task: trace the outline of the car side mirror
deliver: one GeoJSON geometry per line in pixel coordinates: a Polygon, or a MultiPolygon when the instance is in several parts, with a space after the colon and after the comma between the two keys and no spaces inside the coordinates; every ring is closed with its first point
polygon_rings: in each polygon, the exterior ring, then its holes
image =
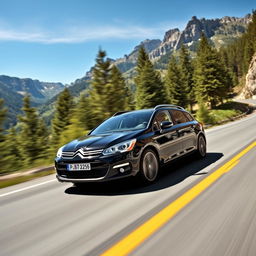
{"type": "Polygon", "coordinates": [[[173,123],[169,121],[165,121],[161,122],[160,126],[162,130],[169,128],[173,126],[173,123]]]}

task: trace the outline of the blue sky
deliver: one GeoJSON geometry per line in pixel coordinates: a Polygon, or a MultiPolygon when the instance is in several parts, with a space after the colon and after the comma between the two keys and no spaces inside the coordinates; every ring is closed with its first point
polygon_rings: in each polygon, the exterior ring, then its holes
{"type": "Polygon", "coordinates": [[[162,39],[166,30],[176,27],[183,29],[190,18],[195,15],[199,18],[216,18],[226,16],[233,16],[242,17],[256,8],[255,0],[240,1],[236,0],[193,1],[181,0],[160,0],[156,1],[144,0],[131,0],[127,1],[109,0],[51,0],[1,0],[0,5],[1,9],[0,22],[0,74],[21,77],[28,77],[45,81],[69,83],[83,76],[93,64],[99,47],[105,50],[110,58],[118,58],[130,52],[141,41],[147,38],[151,39],[156,38],[162,39]]]}

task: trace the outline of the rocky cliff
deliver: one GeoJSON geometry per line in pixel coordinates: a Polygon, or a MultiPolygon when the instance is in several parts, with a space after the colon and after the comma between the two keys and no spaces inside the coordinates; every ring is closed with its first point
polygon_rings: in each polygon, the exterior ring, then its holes
{"type": "Polygon", "coordinates": [[[240,35],[245,32],[247,26],[251,19],[251,15],[247,15],[243,18],[231,17],[226,16],[222,18],[212,19],[207,19],[203,18],[199,19],[194,15],[188,22],[184,30],[182,32],[177,28],[171,29],[166,32],[162,41],[158,39],[151,40],[147,39],[143,41],[138,45],[134,49],[130,54],[126,55],[122,58],[113,61],[123,73],[128,70],[133,68],[136,64],[138,51],[139,47],[144,46],[150,57],[153,61],[157,61],[162,56],[169,54],[174,51],[179,49],[183,44],[187,45],[193,52],[200,37],[202,32],[207,36],[217,48],[233,40],[240,35]]]}
{"type": "Polygon", "coordinates": [[[248,72],[246,76],[246,82],[245,86],[241,95],[241,98],[245,98],[245,99],[253,97],[253,98],[256,97],[256,53],[255,53],[252,59],[249,67],[248,72]]]}
{"type": "Polygon", "coordinates": [[[172,29],[166,32],[163,40],[159,47],[152,51],[150,54],[151,59],[156,59],[163,55],[164,55],[171,51],[178,50],[184,43],[192,50],[194,50],[193,44],[194,44],[198,41],[200,37],[202,32],[206,35],[206,37],[212,40],[214,44],[218,47],[223,44],[225,44],[227,40],[230,41],[230,38],[234,38],[245,32],[245,30],[251,18],[250,14],[242,18],[230,17],[227,16],[220,19],[204,19],[206,18],[198,19],[195,15],[188,22],[184,30],[180,32],[179,29],[172,29]]]}

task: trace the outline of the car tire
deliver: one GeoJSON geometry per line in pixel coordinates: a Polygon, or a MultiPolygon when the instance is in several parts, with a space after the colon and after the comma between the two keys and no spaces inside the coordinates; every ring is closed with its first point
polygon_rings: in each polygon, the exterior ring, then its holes
{"type": "Polygon", "coordinates": [[[205,136],[200,135],[198,138],[197,148],[196,152],[196,156],[199,158],[204,158],[206,155],[207,149],[206,145],[206,141],[204,137],[205,136]]]}
{"type": "Polygon", "coordinates": [[[159,162],[158,157],[154,151],[150,149],[146,149],[142,154],[140,164],[140,169],[139,176],[143,183],[147,184],[152,183],[158,178],[159,170],[159,162]]]}

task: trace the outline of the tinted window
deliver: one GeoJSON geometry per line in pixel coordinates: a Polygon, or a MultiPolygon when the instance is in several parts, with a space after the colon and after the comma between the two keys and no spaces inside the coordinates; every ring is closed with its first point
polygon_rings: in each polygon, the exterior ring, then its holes
{"type": "Polygon", "coordinates": [[[188,120],[185,116],[182,111],[176,110],[171,110],[172,116],[174,120],[175,123],[178,124],[188,122],[188,120]]]}
{"type": "Polygon", "coordinates": [[[141,111],[135,111],[126,113],[111,117],[98,126],[91,134],[94,135],[108,133],[114,132],[118,132],[130,130],[137,130],[146,128],[153,112],[153,110],[143,110],[141,111]]]}
{"type": "Polygon", "coordinates": [[[161,122],[166,121],[167,121],[171,122],[171,118],[168,112],[169,111],[160,111],[162,112],[158,112],[155,117],[154,119],[153,126],[153,130],[160,130],[160,126],[161,122]]]}
{"type": "Polygon", "coordinates": [[[194,119],[189,113],[185,112],[182,113],[187,117],[188,121],[193,121],[194,119]]]}

